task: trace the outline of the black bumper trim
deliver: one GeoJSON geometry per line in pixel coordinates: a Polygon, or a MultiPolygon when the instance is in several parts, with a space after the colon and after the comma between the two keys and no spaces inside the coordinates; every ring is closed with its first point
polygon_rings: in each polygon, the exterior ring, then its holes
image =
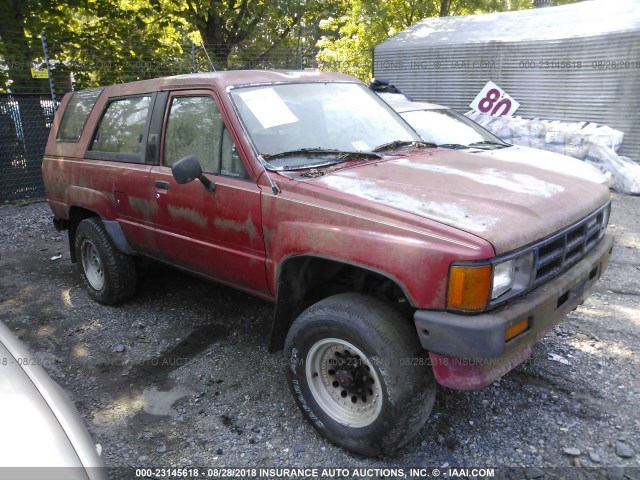
{"type": "Polygon", "coordinates": [[[548,331],[586,298],[589,290],[601,275],[606,268],[613,245],[613,235],[605,235],[595,248],[573,267],[557,277],[527,294],[491,312],[471,316],[439,311],[417,310],[414,315],[414,321],[423,348],[431,352],[455,357],[470,358],[494,358],[521,348],[536,342],[540,334],[548,331]],[[529,330],[505,344],[505,332],[508,327],[525,318],[529,318],[529,330]]]}

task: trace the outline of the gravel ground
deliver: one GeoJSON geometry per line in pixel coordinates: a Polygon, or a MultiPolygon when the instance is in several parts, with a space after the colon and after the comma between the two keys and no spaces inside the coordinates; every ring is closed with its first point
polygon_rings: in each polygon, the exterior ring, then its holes
{"type": "MultiPolygon", "coordinates": [[[[0,205],[0,319],[25,341],[47,371],[70,395],[85,420],[94,440],[102,445],[104,457],[113,478],[134,478],[132,471],[114,467],[145,467],[348,468],[350,476],[355,468],[443,468],[497,468],[498,477],[523,478],[640,478],[640,197],[615,195],[610,230],[617,237],[611,264],[589,299],[558,326],[535,349],[533,358],[481,392],[462,392],[440,388],[431,418],[416,438],[392,457],[369,459],[342,450],[320,438],[299,413],[285,383],[283,354],[267,352],[272,308],[270,304],[222,286],[204,282],[152,262],[141,262],[139,294],[120,307],[105,307],[90,301],[70,260],[65,233],[55,232],[46,203],[37,202],[0,205]]],[[[376,472],[366,471],[360,477],[375,477],[376,472]]]]}

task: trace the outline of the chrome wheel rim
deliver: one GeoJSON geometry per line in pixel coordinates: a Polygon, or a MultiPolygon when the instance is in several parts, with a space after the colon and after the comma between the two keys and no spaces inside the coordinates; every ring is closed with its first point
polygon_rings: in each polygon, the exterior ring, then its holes
{"type": "Polygon", "coordinates": [[[104,276],[104,270],[97,250],[93,244],[90,241],[86,240],[82,243],[81,250],[81,256],[83,269],[86,277],[91,286],[96,290],[102,290],[105,281],[104,276]]]}
{"type": "Polygon", "coordinates": [[[374,422],[379,416],[382,408],[383,398],[379,376],[374,366],[362,351],[349,342],[334,338],[328,338],[316,342],[311,348],[308,353],[305,371],[308,385],[314,398],[323,411],[334,420],[346,426],[355,427],[364,427],[374,422]]]}

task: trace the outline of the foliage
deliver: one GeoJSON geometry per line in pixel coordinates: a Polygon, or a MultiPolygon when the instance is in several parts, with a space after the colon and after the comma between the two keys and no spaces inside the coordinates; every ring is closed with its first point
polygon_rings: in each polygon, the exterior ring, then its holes
{"type": "MultiPolygon", "coordinates": [[[[0,0],[0,72],[0,90],[48,92],[48,80],[31,78],[30,67],[44,68],[40,31],[47,37],[58,90],[67,91],[74,85],[78,88],[190,72],[192,68],[192,43],[197,47],[197,62],[201,70],[237,68],[296,68],[314,66],[351,73],[366,80],[371,72],[373,46],[427,16],[454,15],[530,7],[533,0],[347,0],[0,0]]],[[[576,0],[554,0],[554,3],[567,3],[576,0]]]]}
{"type": "Polygon", "coordinates": [[[318,43],[319,51],[317,58],[320,67],[324,69],[342,71],[364,79],[369,77],[371,70],[373,46],[397,33],[423,18],[437,15],[439,5],[435,1],[413,0],[381,0],[374,2],[363,0],[345,0],[341,7],[342,15],[328,18],[320,22],[320,27],[327,33],[318,43]]]}
{"type": "MultiPolygon", "coordinates": [[[[319,51],[317,57],[320,68],[328,70],[337,70],[352,74],[367,81],[371,77],[373,58],[373,48],[378,44],[412,25],[423,18],[440,16],[463,15],[520,9],[533,7],[533,0],[378,0],[374,2],[367,0],[342,0],[338,5],[339,14],[328,17],[319,23],[324,35],[318,43],[319,51]]],[[[572,3],[577,0],[553,0],[554,5],[572,3]]]]}
{"type": "Polygon", "coordinates": [[[6,65],[19,67],[17,71],[5,70],[12,81],[9,87],[12,91],[48,91],[48,81],[30,78],[29,66],[42,66],[43,56],[40,32],[44,32],[47,39],[58,89],[65,90],[71,89],[71,72],[77,88],[190,71],[190,54],[185,55],[181,45],[190,43],[187,37],[188,25],[183,20],[162,9],[169,0],[9,0],[2,3],[5,8],[9,2],[20,8],[9,8],[10,19],[0,10],[2,33],[0,37],[0,53],[6,65]]]}
{"type": "Polygon", "coordinates": [[[309,0],[301,2],[292,0],[187,0],[183,2],[177,0],[173,7],[174,12],[195,28],[208,48],[213,63],[221,67],[231,66],[238,67],[264,60],[273,51],[284,45],[290,47],[298,26],[300,25],[309,7],[316,0],[309,0]]]}

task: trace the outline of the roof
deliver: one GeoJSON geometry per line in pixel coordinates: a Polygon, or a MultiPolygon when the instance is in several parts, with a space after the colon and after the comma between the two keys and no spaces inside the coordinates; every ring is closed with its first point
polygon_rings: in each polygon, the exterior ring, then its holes
{"type": "Polygon", "coordinates": [[[375,50],[383,50],[400,46],[412,48],[427,44],[431,46],[440,44],[445,45],[474,43],[549,40],[559,40],[567,38],[596,36],[629,31],[640,31],[640,2],[636,0],[591,0],[563,6],[487,14],[424,19],[393,37],[377,46],[375,50]]]}
{"type": "Polygon", "coordinates": [[[141,92],[150,92],[178,88],[205,88],[215,85],[223,89],[233,86],[284,83],[322,82],[360,82],[352,76],[337,73],[302,70],[235,70],[233,71],[215,72],[188,74],[138,81],[115,85],[108,88],[122,95],[141,92]]]}

